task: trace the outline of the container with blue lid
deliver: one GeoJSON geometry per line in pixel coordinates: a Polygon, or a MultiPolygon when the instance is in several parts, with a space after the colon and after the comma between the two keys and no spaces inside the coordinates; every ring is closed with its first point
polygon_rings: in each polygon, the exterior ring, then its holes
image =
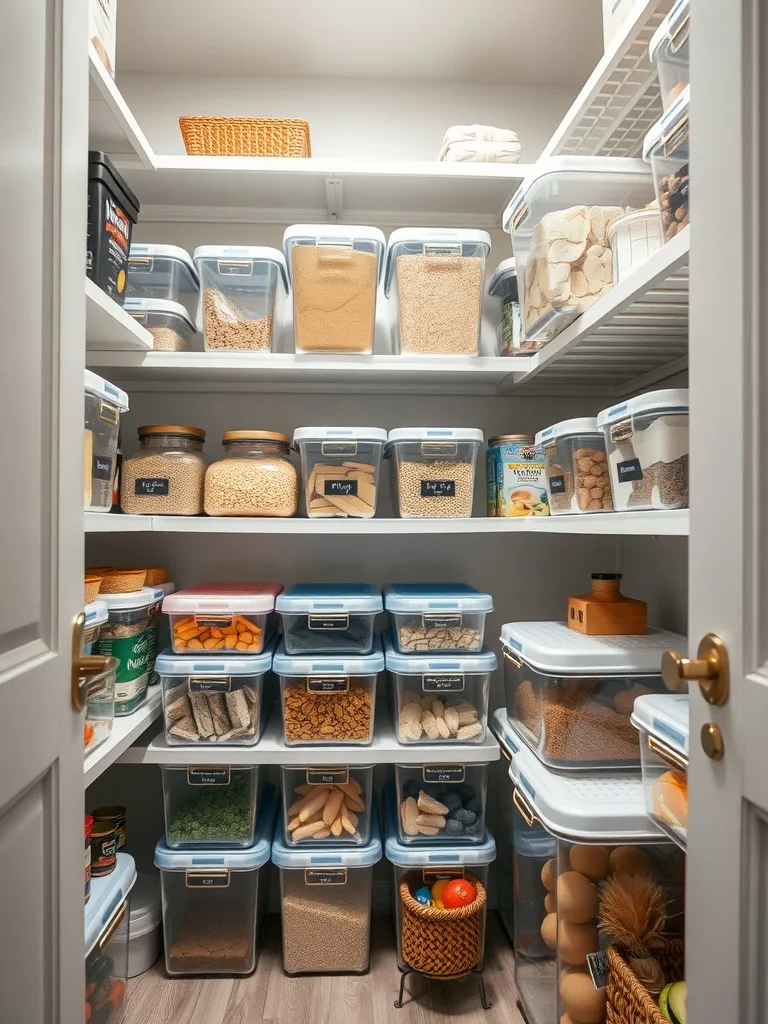
{"type": "Polygon", "coordinates": [[[276,609],[282,615],[285,649],[289,655],[318,654],[369,654],[374,648],[374,626],[376,615],[384,609],[380,589],[363,583],[330,584],[296,584],[285,589],[277,598],[276,609]]]}
{"type": "Polygon", "coordinates": [[[85,906],[84,924],[85,940],[85,993],[86,1015],[92,1020],[124,1020],[125,990],[128,977],[129,899],[137,877],[134,860],[129,854],[118,853],[115,869],[106,876],[91,879],[91,898],[85,906]]]}
{"type": "Polygon", "coordinates": [[[682,848],[687,849],[688,815],[688,772],[690,717],[689,696],[684,694],[652,694],[636,699],[631,721],[639,732],[643,783],[647,813],[652,821],[682,848]]]}
{"type": "Polygon", "coordinates": [[[362,847],[369,843],[372,833],[374,765],[324,765],[281,766],[283,804],[284,844],[288,849],[308,848],[334,849],[338,847],[362,847]]]}
{"type": "Polygon", "coordinates": [[[400,583],[387,585],[384,591],[385,606],[391,618],[391,636],[394,647],[402,654],[428,653],[432,654],[481,652],[483,644],[486,615],[493,610],[493,600],[491,596],[464,584],[453,583],[437,584],[400,583]]]}

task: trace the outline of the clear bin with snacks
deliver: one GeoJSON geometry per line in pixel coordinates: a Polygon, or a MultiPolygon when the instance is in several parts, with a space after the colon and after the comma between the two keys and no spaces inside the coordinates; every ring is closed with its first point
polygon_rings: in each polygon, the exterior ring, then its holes
{"type": "Polygon", "coordinates": [[[163,304],[167,303],[180,304],[186,312],[187,317],[194,323],[197,312],[200,290],[199,278],[192,259],[188,252],[174,245],[132,242],[129,253],[126,299],[148,301],[150,305],[159,300],[163,304]]]}
{"type": "Polygon", "coordinates": [[[300,454],[306,515],[310,518],[331,518],[336,517],[371,518],[375,515],[379,488],[381,458],[387,439],[387,430],[373,427],[304,427],[294,430],[293,444],[300,454]]]}
{"type": "Polygon", "coordinates": [[[281,767],[284,827],[284,843],[290,847],[367,845],[371,837],[373,778],[373,765],[339,766],[281,767]]]}
{"type": "Polygon", "coordinates": [[[177,654],[224,656],[232,654],[261,654],[276,625],[275,602],[283,587],[278,583],[206,583],[183,589],[165,597],[161,610],[170,617],[173,651],[177,654]]]}
{"type": "Polygon", "coordinates": [[[639,697],[636,701],[631,721],[639,731],[643,781],[646,809],[650,819],[683,849],[687,849],[688,821],[688,773],[690,718],[689,696],[684,694],[656,694],[639,697]]]}
{"type": "Polygon", "coordinates": [[[384,588],[384,604],[390,618],[390,635],[394,648],[402,654],[409,655],[417,653],[434,655],[480,652],[483,646],[486,617],[493,609],[493,597],[465,584],[453,583],[392,583],[384,588]]]}
{"type": "Polygon", "coordinates": [[[198,336],[193,315],[181,303],[160,299],[130,298],[125,300],[124,309],[131,317],[147,329],[154,339],[154,351],[192,351],[198,348],[198,336]]]}
{"type": "Polygon", "coordinates": [[[668,241],[684,229],[690,223],[690,174],[689,167],[690,149],[689,132],[690,86],[686,86],[663,116],[646,135],[643,145],[643,157],[652,167],[657,200],[660,210],[664,242],[668,241]]]}
{"type": "Polygon", "coordinates": [[[316,654],[339,655],[366,655],[373,652],[375,644],[374,631],[376,616],[384,609],[380,590],[369,584],[321,584],[296,584],[288,587],[277,598],[276,607],[281,616],[285,650],[288,655],[312,655],[316,654]]]}
{"type": "Polygon", "coordinates": [[[406,844],[478,843],[484,840],[488,765],[475,763],[397,764],[395,770],[396,788],[399,810],[399,840],[406,844]]]}
{"type": "Polygon", "coordinates": [[[165,843],[172,849],[246,847],[253,845],[257,806],[259,767],[252,765],[209,765],[161,765],[165,820],[165,843]]]}
{"type": "Polygon", "coordinates": [[[534,442],[543,449],[550,510],[551,515],[609,511],[613,510],[613,502],[604,435],[595,418],[580,418],[560,422],[539,432],[534,442]]]}
{"type": "Polygon", "coordinates": [[[658,71],[663,106],[666,111],[690,81],[690,53],[689,48],[690,26],[690,0],[676,0],[671,9],[654,34],[649,45],[649,58],[658,71]]]}
{"type": "Polygon", "coordinates": [[[404,427],[389,431],[386,457],[392,459],[400,518],[468,518],[472,517],[476,460],[483,437],[482,430],[471,428],[436,428],[404,427]]]}
{"type": "Polygon", "coordinates": [[[112,505],[120,422],[121,415],[128,411],[129,406],[127,394],[88,369],[84,370],[84,424],[83,447],[84,497],[84,511],[109,512],[112,505]]]}

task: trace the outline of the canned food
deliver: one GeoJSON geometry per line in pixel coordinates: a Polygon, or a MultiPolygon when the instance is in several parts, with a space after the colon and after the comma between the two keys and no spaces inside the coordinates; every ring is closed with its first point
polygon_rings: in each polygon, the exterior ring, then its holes
{"type": "Polygon", "coordinates": [[[110,874],[116,867],[117,859],[118,835],[114,824],[104,820],[100,821],[95,820],[92,827],[91,838],[91,878],[102,877],[110,874]]]}
{"type": "Polygon", "coordinates": [[[90,815],[85,815],[84,824],[85,846],[85,903],[89,902],[91,883],[91,838],[94,818],[90,815]]]}
{"type": "Polygon", "coordinates": [[[487,464],[489,495],[489,514],[501,517],[546,516],[549,512],[543,449],[535,445],[530,435],[510,434],[490,438],[487,464]],[[495,513],[490,512],[491,501],[489,492],[492,486],[495,492],[495,513]]]}
{"type": "Polygon", "coordinates": [[[126,843],[126,808],[122,806],[107,806],[98,808],[93,811],[93,818],[97,826],[104,823],[114,825],[118,840],[117,850],[122,849],[126,843]]]}

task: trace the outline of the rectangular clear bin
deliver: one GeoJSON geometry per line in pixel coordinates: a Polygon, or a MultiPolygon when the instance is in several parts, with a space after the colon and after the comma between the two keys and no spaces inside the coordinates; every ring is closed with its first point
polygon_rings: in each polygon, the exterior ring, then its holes
{"type": "Polygon", "coordinates": [[[597,425],[604,433],[614,505],[617,511],[687,508],[689,503],[688,483],[689,475],[689,389],[673,389],[647,393],[608,408],[598,414],[597,425]]]}
{"type": "Polygon", "coordinates": [[[644,694],[665,692],[660,672],[661,657],[667,649],[686,649],[686,637],[650,627],[644,636],[588,636],[568,628],[564,622],[516,622],[504,624],[501,631],[507,713],[511,723],[542,762],[555,769],[623,769],[640,767],[640,752],[637,734],[630,721],[634,700],[644,694]]]}
{"type": "Polygon", "coordinates": [[[527,355],[527,344],[523,336],[516,264],[516,259],[512,257],[500,262],[488,285],[488,296],[500,299],[500,322],[497,329],[497,352],[499,356],[527,355]]]}
{"type": "Polygon", "coordinates": [[[95,653],[95,644],[99,637],[102,627],[108,620],[108,609],[106,601],[97,599],[85,605],[84,609],[85,621],[82,634],[82,649],[85,654],[95,653]]]}
{"type": "Polygon", "coordinates": [[[555,515],[609,511],[614,509],[603,431],[598,429],[595,417],[563,421],[541,431],[535,436],[536,445],[543,447],[550,514],[555,515]]]}
{"type": "Polygon", "coordinates": [[[155,351],[192,351],[199,348],[198,336],[193,316],[179,303],[165,300],[153,299],[129,298],[124,302],[124,310],[135,320],[149,331],[153,338],[153,347],[155,351]]]}
{"type": "Polygon", "coordinates": [[[646,135],[643,145],[643,157],[652,167],[656,196],[661,215],[663,237],[666,242],[690,223],[689,131],[690,86],[686,86],[663,116],[646,135]]]}
{"type": "Polygon", "coordinates": [[[294,431],[293,444],[300,454],[306,514],[310,518],[371,518],[375,515],[379,488],[380,464],[388,433],[383,429],[371,427],[302,427],[294,431]]]}
{"type": "Polygon", "coordinates": [[[279,676],[283,717],[284,739],[287,746],[337,745],[342,744],[369,745],[373,737],[377,675],[384,670],[384,657],[378,637],[376,649],[369,655],[289,655],[282,639],[273,659],[273,671],[279,676]]]}
{"type": "Polygon", "coordinates": [[[117,662],[115,685],[115,716],[131,715],[146,699],[147,689],[154,670],[154,663],[156,652],[156,635],[153,629],[157,606],[163,592],[161,587],[144,587],[140,590],[126,593],[102,594],[102,598],[108,609],[108,621],[101,628],[96,645],[96,653],[114,658],[117,662]]]}
{"type": "Polygon", "coordinates": [[[233,655],[226,657],[197,659],[193,656],[175,655],[170,648],[156,658],[156,668],[161,686],[166,743],[170,745],[200,745],[221,744],[237,746],[254,746],[261,737],[266,716],[263,697],[263,684],[266,673],[271,669],[274,643],[260,655],[233,655]]]}
{"type": "Polygon", "coordinates": [[[425,764],[415,765],[397,764],[395,773],[399,807],[398,824],[399,839],[402,843],[426,845],[449,843],[482,843],[485,833],[485,812],[487,785],[487,764],[456,764],[425,764]]]}
{"type": "Polygon", "coordinates": [[[274,248],[254,246],[208,246],[195,249],[194,260],[200,279],[201,293],[201,312],[204,346],[207,351],[242,350],[269,352],[274,348],[283,303],[288,292],[286,265],[282,252],[274,248]]]}
{"type": "Polygon", "coordinates": [[[393,343],[396,354],[417,356],[478,355],[484,282],[485,261],[491,249],[490,235],[485,231],[418,228],[403,228],[393,232],[389,238],[385,282],[385,295],[393,297],[392,315],[394,332],[393,343]]]}
{"type": "Polygon", "coordinates": [[[224,765],[182,766],[161,766],[165,815],[165,843],[172,849],[247,847],[253,845],[257,807],[259,766],[228,766],[224,765]]]}
{"type": "Polygon", "coordinates": [[[247,849],[231,849],[204,853],[180,852],[170,849],[162,838],[155,848],[154,862],[160,873],[162,896],[163,930],[166,972],[171,976],[205,974],[238,975],[251,974],[258,961],[269,899],[271,837],[273,832],[278,800],[273,789],[263,795],[254,844],[247,849]]]}
{"type": "Polygon", "coordinates": [[[590,306],[613,287],[612,255],[607,236],[612,220],[630,210],[643,207],[653,198],[652,183],[647,166],[640,160],[606,157],[557,157],[540,161],[533,172],[518,189],[503,216],[504,228],[510,233],[516,257],[521,296],[524,334],[529,348],[540,348],[550,341],[590,306]]]}
{"type": "Polygon", "coordinates": [[[651,820],[683,849],[687,849],[688,815],[688,774],[690,715],[688,695],[663,694],[643,696],[636,700],[631,722],[639,730],[643,781],[646,809],[651,820]]]}
{"type": "Polygon", "coordinates": [[[471,428],[430,428],[406,427],[389,431],[386,457],[391,458],[398,501],[398,510],[400,518],[472,518],[476,459],[483,437],[482,430],[471,428]]]}
{"type": "Polygon", "coordinates": [[[482,651],[486,617],[493,609],[493,597],[465,584],[395,583],[386,585],[384,592],[385,607],[390,616],[390,634],[393,647],[401,654],[410,655],[417,653],[441,654],[476,653],[482,651]]]}
{"type": "Polygon", "coordinates": [[[690,61],[689,46],[690,24],[690,0],[677,0],[654,34],[649,45],[649,58],[658,71],[663,107],[667,110],[690,80],[690,61]]]}
{"type": "Polygon", "coordinates": [[[176,654],[207,655],[218,657],[241,654],[253,655],[261,653],[276,627],[275,601],[283,585],[272,583],[206,583],[183,589],[166,597],[161,610],[170,617],[173,650],[176,654]]]}
{"type": "Polygon", "coordinates": [[[130,855],[118,852],[116,866],[109,875],[91,879],[90,900],[85,905],[84,929],[85,933],[85,1020],[104,1024],[122,1024],[125,1018],[126,1004],[126,986],[128,978],[129,912],[130,894],[137,877],[134,860],[130,855]]]}
{"type": "Polygon", "coordinates": [[[376,616],[384,609],[380,591],[370,584],[345,584],[297,584],[289,587],[278,596],[276,606],[282,620],[285,652],[290,655],[317,654],[336,655],[340,654],[365,655],[374,650],[374,629],[376,616]]]}
{"type": "Polygon", "coordinates": [[[83,445],[84,511],[109,512],[112,504],[120,421],[121,414],[128,411],[129,406],[127,394],[88,369],[84,370],[84,424],[83,445]]]}
{"type": "Polygon", "coordinates": [[[181,304],[190,320],[194,321],[197,314],[200,291],[199,278],[190,254],[180,247],[164,244],[138,243],[133,242],[129,252],[126,294],[128,298],[153,301],[160,300],[175,304],[181,304]]]}
{"type": "Polygon", "coordinates": [[[283,766],[281,770],[283,801],[284,841],[287,847],[314,847],[359,846],[367,844],[371,837],[373,765],[363,766],[321,766],[296,768],[283,766]]]}
{"type": "Polygon", "coordinates": [[[115,714],[115,691],[118,663],[116,659],[109,657],[107,669],[96,676],[88,678],[87,684],[86,707],[84,730],[84,751],[85,757],[110,738],[113,726],[115,714]]]}
{"type": "Polygon", "coordinates": [[[367,226],[298,224],[288,227],[284,233],[283,244],[292,283],[295,350],[300,353],[349,353],[370,354],[373,350],[376,315],[377,290],[382,272],[385,236],[379,229],[367,226]]]}
{"type": "Polygon", "coordinates": [[[369,967],[373,871],[382,854],[377,818],[373,813],[371,838],[367,845],[349,848],[315,850],[285,846],[283,822],[278,821],[272,846],[272,861],[280,872],[283,966],[287,974],[326,973],[363,973],[369,967]]]}

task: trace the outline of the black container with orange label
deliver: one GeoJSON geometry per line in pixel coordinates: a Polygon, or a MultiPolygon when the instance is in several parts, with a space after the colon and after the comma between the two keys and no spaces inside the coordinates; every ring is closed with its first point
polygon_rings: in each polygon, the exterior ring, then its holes
{"type": "Polygon", "coordinates": [[[88,220],[86,270],[88,276],[113,299],[122,305],[126,292],[128,259],[132,229],[138,218],[140,203],[105,153],[98,151],[89,151],[88,191],[88,220]]]}

